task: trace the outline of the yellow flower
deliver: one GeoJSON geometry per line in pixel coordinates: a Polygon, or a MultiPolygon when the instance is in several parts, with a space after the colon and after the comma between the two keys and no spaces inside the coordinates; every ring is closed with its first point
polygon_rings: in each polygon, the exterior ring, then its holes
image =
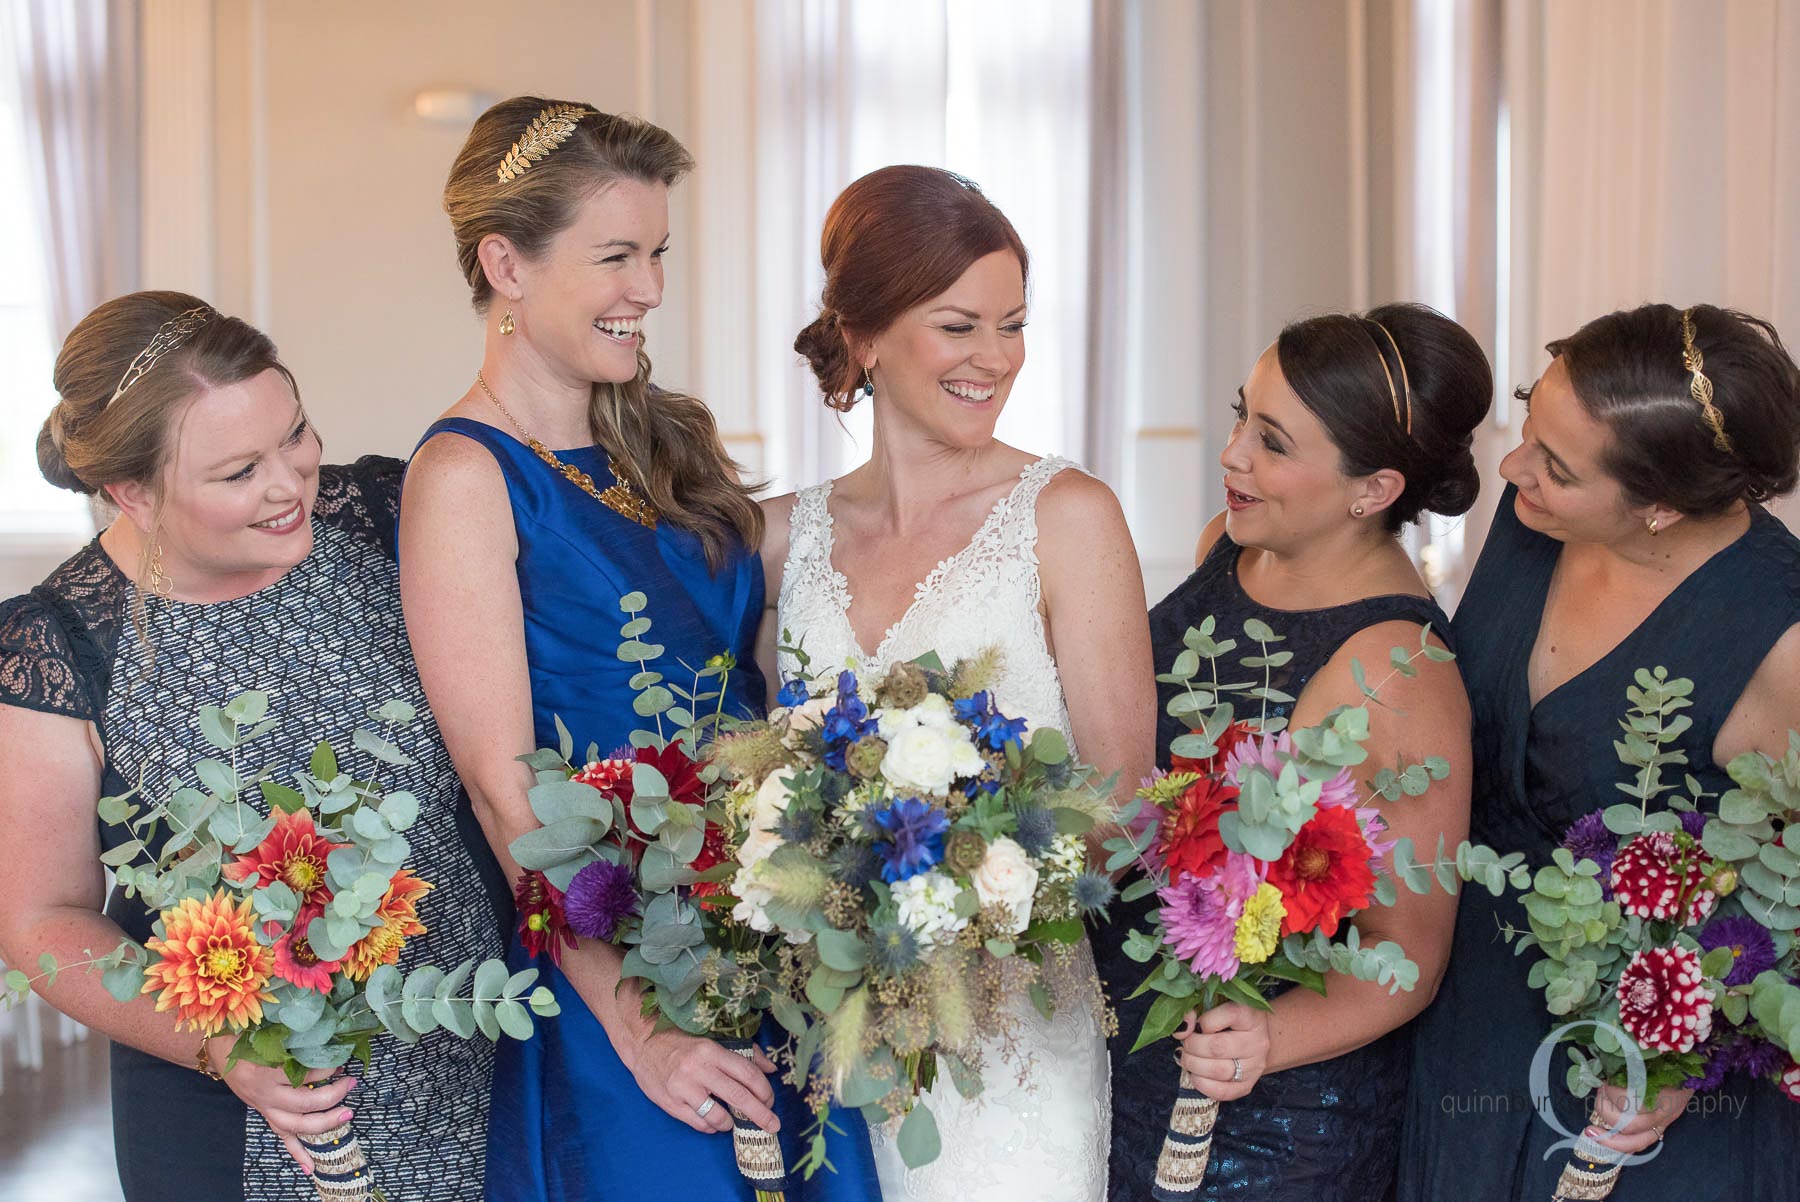
{"type": "Polygon", "coordinates": [[[240,1031],[263,1020],[262,1003],[275,1000],[266,988],[275,970],[274,950],[259,943],[254,932],[255,916],[248,896],[236,900],[223,889],[206,898],[185,898],[160,915],[165,934],[145,944],[154,959],[146,968],[143,994],[158,993],[156,1011],[176,1009],[178,1022],[211,1037],[227,1026],[240,1031]]]}
{"type": "Polygon", "coordinates": [[[1235,955],[1244,964],[1263,963],[1273,954],[1279,943],[1281,927],[1285,912],[1280,890],[1264,881],[1246,901],[1235,930],[1235,955]]]}

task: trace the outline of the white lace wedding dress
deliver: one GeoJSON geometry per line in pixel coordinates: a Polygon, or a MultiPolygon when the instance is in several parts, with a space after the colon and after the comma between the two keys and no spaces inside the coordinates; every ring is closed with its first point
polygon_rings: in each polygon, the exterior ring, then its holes
{"type": "MultiPolygon", "coordinates": [[[[884,1199],[938,1202],[1102,1202],[1105,1196],[1111,1108],[1109,1063],[1099,1020],[1091,951],[1084,940],[1075,956],[1052,975],[1055,1017],[1048,1021],[1023,997],[1016,1005],[1018,1037],[1010,1059],[995,1045],[985,1049],[984,1091],[975,1100],[963,1100],[945,1075],[926,1096],[943,1140],[941,1156],[919,1170],[905,1168],[893,1139],[893,1125],[871,1131],[884,1199]]],[[[963,550],[938,565],[920,586],[911,605],[870,655],[859,647],[849,619],[850,583],[832,565],[831,481],[799,492],[790,521],[789,548],[778,601],[779,629],[803,640],[812,671],[828,678],[845,666],[870,675],[935,650],[946,664],[996,645],[1004,654],[1003,676],[994,690],[995,704],[1003,713],[1071,735],[1063,692],[1039,611],[1036,499],[1048,480],[1073,463],[1049,456],[1031,463],[963,550]]],[[[779,666],[785,677],[799,668],[785,653],[779,666]]]]}

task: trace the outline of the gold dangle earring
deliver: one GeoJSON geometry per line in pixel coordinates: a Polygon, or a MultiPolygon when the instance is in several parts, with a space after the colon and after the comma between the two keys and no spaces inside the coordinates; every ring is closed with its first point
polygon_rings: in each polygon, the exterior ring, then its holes
{"type": "Polygon", "coordinates": [[[1648,523],[1648,531],[1653,538],[1659,534],[1660,520],[1653,516],[1648,523]]]}
{"type": "Polygon", "coordinates": [[[172,581],[164,569],[163,550],[159,538],[154,541],[146,572],[148,589],[154,595],[165,600],[172,598],[172,581]]]}
{"type": "Polygon", "coordinates": [[[503,336],[509,336],[513,334],[516,328],[511,308],[509,306],[504,313],[498,325],[498,332],[503,336]]]}

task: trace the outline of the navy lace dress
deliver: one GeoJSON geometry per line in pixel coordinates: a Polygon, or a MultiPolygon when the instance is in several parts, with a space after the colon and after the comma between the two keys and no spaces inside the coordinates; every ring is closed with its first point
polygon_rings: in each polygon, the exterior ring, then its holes
{"type": "MultiPolygon", "coordinates": [[[[1616,800],[1625,771],[1613,747],[1635,669],[1660,665],[1694,682],[1692,726],[1678,742],[1703,790],[1717,795],[1731,784],[1711,755],[1716,736],[1750,679],[1776,641],[1800,618],[1800,543],[1773,515],[1754,507],[1749,531],[1686,578],[1649,617],[1595,664],[1531,704],[1526,673],[1561,544],[1520,524],[1507,490],[1453,625],[1475,720],[1472,839],[1545,863],[1572,822],[1616,800]]],[[[1568,1152],[1545,1153],[1563,1137],[1539,1111],[1530,1084],[1530,1063],[1552,1024],[1527,976],[1533,956],[1519,957],[1497,934],[1503,921],[1523,929],[1527,920],[1517,901],[1466,888],[1462,896],[1451,960],[1436,1001],[1415,1025],[1417,1045],[1404,1134],[1400,1197],[1407,1202],[1436,1202],[1445,1198],[1548,1200],[1568,1152]]],[[[1672,1127],[1656,1160],[1624,1169],[1611,1196],[1614,1202],[1800,1199],[1800,1106],[1780,1096],[1771,1084],[1736,1079],[1716,1094],[1700,1095],[1672,1127]]],[[[1562,1085],[1567,1060],[1559,1051],[1550,1061],[1548,1104],[1563,1131],[1579,1133],[1587,1111],[1562,1085]]]]}
{"type": "MultiPolygon", "coordinates": [[[[196,710],[252,688],[269,691],[277,728],[253,746],[281,775],[307,762],[317,738],[328,737],[342,749],[370,706],[398,697],[416,706],[420,720],[397,737],[416,763],[387,776],[391,788],[411,790],[421,801],[421,819],[409,832],[413,867],[434,886],[418,907],[428,932],[406,942],[400,969],[501,955],[510,898],[467,804],[420,685],[400,609],[395,532],[402,464],[370,456],[351,466],[323,466],[311,519],[315,544],[309,556],[277,581],[248,596],[205,605],[148,598],[143,617],[154,656],[146,670],[132,618],[136,588],[94,539],[28,594],[0,603],[0,703],[92,722],[104,751],[102,792],[114,796],[141,781],[147,794],[162,796],[176,777],[192,782],[191,763],[215,752],[200,736],[196,710]]],[[[114,1042],[111,1047],[112,1114],[118,1169],[127,1202],[306,1202],[317,1194],[264,1121],[224,1085],[180,1065],[114,1042]]],[[[482,1202],[493,1044],[439,1032],[412,1046],[387,1037],[374,1041],[371,1066],[349,1100],[358,1137],[390,1199],[482,1202]]],[[[137,901],[115,892],[105,911],[136,941],[148,938],[154,917],[137,901]]],[[[115,848],[131,837],[125,827],[100,824],[101,847],[115,848]]]]}
{"type": "MultiPolygon", "coordinates": [[[[1202,1195],[1206,1199],[1291,1199],[1295,1202],[1374,1202],[1391,1185],[1398,1148],[1400,1107],[1405,1094],[1410,1035],[1404,1028],[1341,1057],[1264,1076],[1248,1096],[1221,1107],[1202,1195]]],[[[1241,548],[1223,534],[1198,568],[1150,612],[1155,661],[1164,670],[1182,649],[1184,632],[1211,614],[1217,619],[1219,637],[1237,637],[1240,655],[1259,650],[1241,635],[1244,620],[1257,617],[1283,637],[1294,657],[1270,679],[1274,688],[1298,698],[1313,675],[1358,631],[1389,620],[1429,624],[1441,635],[1449,621],[1430,598],[1388,594],[1325,609],[1296,611],[1272,609],[1247,596],[1237,577],[1241,548]]],[[[1095,939],[1100,974],[1119,1016],[1119,1032],[1111,1040],[1114,1109],[1109,1177],[1110,1202],[1147,1202],[1179,1079],[1170,1041],[1158,1042],[1128,1055],[1155,994],[1124,1000],[1142,981],[1148,969],[1122,953],[1122,932],[1143,923],[1158,901],[1152,896],[1119,909],[1113,939],[1095,939]]],[[[1189,728],[1165,710],[1180,686],[1159,685],[1158,764],[1168,767],[1170,742],[1189,728]]],[[[1270,706],[1271,715],[1286,716],[1292,706],[1270,706]]]]}

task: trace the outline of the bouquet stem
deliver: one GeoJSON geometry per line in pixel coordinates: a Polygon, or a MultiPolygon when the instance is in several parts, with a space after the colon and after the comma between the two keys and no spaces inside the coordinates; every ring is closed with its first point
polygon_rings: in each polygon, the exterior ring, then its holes
{"type": "MultiPolygon", "coordinates": [[[[787,1173],[778,1137],[763,1130],[733,1106],[733,1145],[740,1174],[755,1187],[756,1202],[785,1202],[785,1188],[787,1173]]],[[[720,1041],[723,1046],[748,1060],[755,1060],[755,1043],[747,1039],[725,1039],[720,1041]]]]}
{"type": "Polygon", "coordinates": [[[320,1202],[366,1202],[380,1196],[359,1141],[347,1121],[315,1137],[301,1137],[300,1141],[314,1162],[313,1182],[320,1202]]]}
{"type": "Polygon", "coordinates": [[[1590,1139],[1584,1134],[1577,1138],[1576,1145],[1559,1178],[1552,1202],[1589,1202],[1609,1197],[1621,1172],[1624,1155],[1590,1139]]]}
{"type": "Polygon", "coordinates": [[[1180,1088],[1157,1164],[1152,1196],[1158,1202],[1190,1202],[1198,1196],[1208,1163],[1213,1132],[1220,1104],[1196,1089],[1188,1073],[1184,1069],[1180,1076],[1180,1088]]]}

